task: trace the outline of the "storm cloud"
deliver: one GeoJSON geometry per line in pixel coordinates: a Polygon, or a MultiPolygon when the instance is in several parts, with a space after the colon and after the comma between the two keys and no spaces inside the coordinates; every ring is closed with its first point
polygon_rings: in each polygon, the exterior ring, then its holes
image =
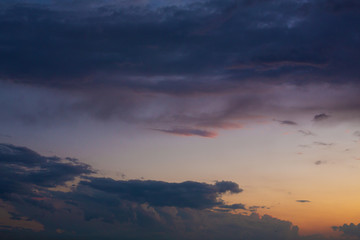
{"type": "Polygon", "coordinates": [[[350,1],[280,1],[214,0],[178,1],[79,1],[16,1],[2,1],[0,15],[0,30],[6,34],[0,39],[0,80],[5,93],[11,88],[26,89],[24,97],[30,110],[26,111],[8,94],[2,94],[3,102],[12,102],[12,106],[3,103],[9,114],[1,118],[21,120],[26,124],[53,124],[86,115],[102,120],[118,120],[142,125],[176,135],[214,137],[219,129],[240,128],[249,122],[256,123],[272,119],[311,113],[315,110],[337,112],[338,121],[348,120],[355,121],[360,117],[357,94],[359,69],[358,40],[356,23],[360,23],[358,5],[350,1]],[[296,104],[298,91],[302,93],[302,104],[296,104]],[[337,99],[329,99],[327,94],[336,91],[337,99]],[[316,89],[316,93],[306,91],[309,86],[316,89]],[[38,91],[46,92],[43,97],[38,91]]]}
{"type": "MultiPolygon", "coordinates": [[[[130,89],[172,92],[173,84],[168,84],[167,77],[162,82],[136,81],[125,80],[130,76],[162,76],[221,75],[231,79],[247,79],[250,75],[272,79],[287,74],[305,77],[307,72],[312,71],[318,76],[328,76],[330,81],[337,81],[332,75],[347,74],[351,82],[358,72],[356,65],[358,58],[357,38],[354,34],[359,17],[355,15],[358,4],[350,5],[332,1],[302,2],[297,1],[255,2],[229,0],[225,1],[212,0],[206,1],[199,0],[178,4],[174,3],[160,4],[122,4],[115,1],[81,2],[76,3],[71,1],[61,5],[55,1],[31,1],[27,3],[20,1],[5,1],[0,17],[0,27],[7,35],[0,40],[1,48],[0,74],[5,78],[27,83],[58,87],[67,87],[76,88],[82,85],[113,84],[130,89]],[[344,58],[353,60],[351,64],[341,64],[344,58]],[[259,8],[267,12],[266,16],[259,13],[259,8]],[[325,20],[329,25],[323,25],[325,20]]],[[[176,89],[176,93],[186,87],[190,92],[197,84],[193,84],[188,88],[186,79],[176,89]]]]}

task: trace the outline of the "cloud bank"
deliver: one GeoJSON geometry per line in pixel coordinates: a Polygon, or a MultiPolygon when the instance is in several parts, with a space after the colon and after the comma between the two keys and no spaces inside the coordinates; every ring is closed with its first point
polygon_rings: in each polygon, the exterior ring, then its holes
{"type": "Polygon", "coordinates": [[[117,180],[109,178],[96,177],[96,171],[90,166],[72,158],[61,159],[57,157],[45,157],[27,148],[6,144],[0,144],[0,166],[2,170],[0,196],[1,208],[9,213],[8,225],[0,225],[0,236],[5,239],[42,239],[96,239],[100,237],[106,239],[139,239],[217,239],[302,239],[298,234],[298,228],[287,221],[280,220],[266,215],[261,217],[255,213],[247,214],[230,212],[234,210],[251,211],[262,206],[250,206],[248,210],[242,203],[232,204],[226,204],[220,197],[225,193],[237,194],[243,192],[236,183],[229,181],[219,181],[211,184],[189,181],[180,183],[146,180],[117,180]],[[28,227],[24,222],[35,223],[43,227],[36,230],[28,227]],[[14,220],[18,225],[14,227],[14,220]],[[65,187],[62,191],[59,187],[65,187]]]}

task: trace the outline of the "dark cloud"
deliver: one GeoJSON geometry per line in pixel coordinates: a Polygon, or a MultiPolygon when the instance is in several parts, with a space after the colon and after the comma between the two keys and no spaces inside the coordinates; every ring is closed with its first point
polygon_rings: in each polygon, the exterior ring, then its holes
{"type": "Polygon", "coordinates": [[[327,0],[326,3],[326,5],[327,9],[331,11],[336,13],[351,12],[359,12],[360,10],[360,4],[358,1],[354,0],[327,0]]]}
{"type": "MultiPolygon", "coordinates": [[[[230,0],[160,1],[124,1],[120,0],[94,1],[30,1],[17,0],[1,2],[0,30],[6,34],[0,39],[0,82],[12,86],[38,86],[45,91],[60,90],[64,99],[58,100],[59,95],[49,93],[50,101],[39,101],[43,104],[25,104],[29,109],[20,104],[14,108],[16,101],[6,94],[2,98],[6,109],[10,113],[0,118],[11,121],[11,117],[22,120],[25,124],[52,123],[80,116],[84,113],[101,120],[115,119],[133,123],[145,123],[147,128],[154,128],[170,132],[210,136],[215,132],[211,128],[239,128],[246,121],[256,122],[256,118],[287,116],[297,117],[298,113],[323,109],[327,111],[342,112],[349,118],[358,117],[359,99],[357,92],[359,71],[358,39],[356,26],[360,21],[359,15],[354,14],[353,2],[345,4],[335,1],[278,1],[274,3],[266,1],[230,0]],[[294,86],[300,90],[313,85],[322,87],[312,96],[305,95],[308,91],[301,91],[304,106],[292,106],[296,96],[291,90],[294,86]],[[343,90],[346,97],[333,103],[326,95],[321,102],[317,97],[323,94],[323,90],[342,89],[346,86],[350,88],[343,90]],[[171,126],[182,126],[181,132],[171,126]]],[[[28,93],[27,100],[41,95],[28,93]]],[[[282,124],[291,124],[297,121],[284,120],[282,124]]]]}
{"type": "Polygon", "coordinates": [[[44,157],[27,148],[6,144],[0,144],[0,168],[2,172],[0,179],[0,194],[1,198],[11,198],[17,195],[27,197],[31,197],[32,199],[44,197],[35,193],[35,192],[42,188],[54,187],[64,185],[67,181],[71,181],[84,174],[90,174],[95,172],[89,165],[74,161],[70,161],[58,158],[59,157],[44,157]]]}
{"type": "Polygon", "coordinates": [[[38,200],[45,200],[49,198],[51,194],[47,188],[55,188],[75,179],[75,177],[86,176],[86,180],[81,181],[79,185],[103,192],[116,195],[120,199],[135,202],[139,204],[147,203],[153,206],[166,206],[185,207],[203,209],[223,205],[220,195],[226,193],[239,193],[243,191],[236,183],[228,181],[219,181],[214,184],[209,184],[189,181],[181,183],[171,183],[158,181],[128,180],[129,181],[114,180],[110,178],[104,178],[88,177],[95,172],[89,165],[81,163],[77,159],[71,158],[61,159],[57,157],[45,157],[25,147],[19,147],[7,144],[0,144],[0,167],[3,173],[0,177],[0,194],[1,198],[6,199],[16,196],[24,197],[30,203],[37,204],[38,200]],[[43,191],[44,195],[35,193],[43,191]]]}
{"type": "Polygon", "coordinates": [[[177,135],[186,136],[199,136],[204,137],[213,138],[217,136],[217,133],[199,129],[194,129],[180,128],[176,128],[174,129],[167,130],[163,129],[155,129],[153,130],[160,131],[166,133],[177,135]]]}
{"type": "Polygon", "coordinates": [[[274,120],[276,121],[280,123],[280,124],[287,125],[297,125],[297,123],[293,121],[289,120],[274,120]]]}
{"type": "Polygon", "coordinates": [[[264,206],[251,206],[247,209],[251,212],[257,212],[258,209],[266,209],[264,208],[270,209],[268,207],[264,206]]]}
{"type": "MultiPolygon", "coordinates": [[[[322,75],[328,77],[329,81],[340,75],[347,75],[350,82],[357,73],[358,51],[355,25],[360,21],[359,16],[353,15],[354,3],[350,1],[346,4],[335,1],[321,1],[314,3],[294,1],[278,1],[276,5],[265,1],[238,1],[232,0],[222,1],[216,0],[183,2],[184,4],[167,3],[156,6],[149,4],[126,4],[121,1],[87,2],[69,1],[65,4],[60,4],[55,1],[34,1],[30,4],[18,0],[12,2],[6,1],[0,14],[0,27],[6,34],[0,41],[1,46],[0,73],[4,78],[27,83],[58,87],[77,88],[95,84],[110,85],[137,90],[144,90],[172,92],[191,91],[198,86],[199,81],[180,81],[176,89],[166,81],[130,81],[128,76],[209,76],[213,75],[224,76],[228,79],[246,79],[250,76],[272,79],[290,74],[304,80],[309,73],[314,74],[320,80],[322,75]],[[339,8],[344,15],[341,19],[336,15],[329,15],[327,11],[338,12],[339,8]],[[344,59],[351,60],[344,64],[344,59]]],[[[223,81],[218,87],[226,85],[223,81]]]]}
{"type": "Polygon", "coordinates": [[[360,131],[355,131],[353,134],[354,136],[359,137],[360,137],[360,131]]]}
{"type": "Polygon", "coordinates": [[[318,114],[314,116],[313,121],[322,121],[327,119],[331,117],[330,116],[326,114],[322,113],[320,114],[318,114]]]}
{"type": "Polygon", "coordinates": [[[1,2],[0,31],[6,33],[0,40],[0,82],[12,86],[28,86],[33,92],[23,96],[28,100],[18,106],[15,98],[20,90],[14,90],[13,96],[1,95],[4,108],[9,114],[0,117],[11,122],[11,117],[26,124],[51,124],[86,115],[102,120],[116,120],[145,124],[149,128],[178,132],[171,126],[182,126],[183,130],[198,130],[211,132],[197,135],[211,135],[215,132],[210,128],[240,128],[246,122],[255,122],[262,118],[278,118],[297,117],[299,112],[327,111],[342,112],[350,119],[358,118],[359,98],[357,93],[359,70],[358,38],[356,26],[360,19],[350,8],[343,7],[339,14],[336,10],[338,3],[299,1],[250,1],[246,0],[138,1],[109,0],[105,1],[30,1],[17,0],[1,2]],[[293,94],[292,89],[300,90],[312,85],[321,86],[315,94],[307,95],[308,90],[299,92],[307,96],[301,97],[302,106],[293,106],[297,94],[293,94]],[[345,97],[335,102],[323,94],[334,89],[342,89],[345,97]],[[40,104],[30,104],[32,98],[40,98],[34,87],[50,92],[39,100],[40,104]]]}
{"type": "Polygon", "coordinates": [[[89,182],[85,181],[79,183],[101,191],[116,194],[119,198],[138,203],[147,203],[153,206],[166,206],[185,207],[201,209],[214,207],[222,204],[223,201],[219,200],[219,195],[227,192],[232,193],[239,193],[242,191],[236,183],[223,181],[221,182],[217,182],[213,185],[202,183],[189,181],[181,183],[172,183],[157,181],[144,181],[138,180],[118,181],[108,178],[91,178],[89,182]]]}
{"type": "Polygon", "coordinates": [[[246,208],[244,204],[233,204],[229,205],[221,205],[220,207],[224,209],[233,210],[239,210],[237,209],[245,210],[246,208]]]}
{"type": "Polygon", "coordinates": [[[244,210],[245,206],[241,204],[226,205],[221,199],[221,194],[228,193],[238,193],[242,191],[236,183],[229,181],[220,181],[213,184],[194,182],[171,183],[159,181],[134,180],[124,181],[88,176],[94,172],[91,167],[73,158],[62,159],[55,157],[45,157],[27,148],[4,144],[0,144],[0,166],[3,170],[0,179],[1,192],[0,198],[13,208],[9,213],[11,221],[15,221],[19,224],[23,221],[36,222],[42,226],[42,231],[33,231],[27,227],[21,228],[11,225],[1,226],[0,235],[2,239],[35,239],[118,239],[120,235],[122,239],[237,239],[263,239],[268,236],[274,239],[284,239],[292,236],[297,237],[297,227],[292,226],[290,222],[283,221],[267,216],[232,214],[226,212],[238,209],[244,210]],[[59,186],[64,185],[65,181],[74,180],[75,176],[83,176],[83,181],[65,191],[54,190],[59,186]],[[224,212],[211,209],[215,207],[226,211],[224,212]],[[36,175],[41,171],[45,174],[36,175]],[[56,171],[52,168],[56,164],[56,171]],[[10,201],[8,195],[12,195],[10,201]]]}
{"type": "Polygon", "coordinates": [[[172,183],[160,181],[131,180],[125,181],[90,176],[94,171],[87,165],[74,158],[60,159],[56,157],[45,157],[27,148],[4,144],[0,144],[2,174],[0,178],[0,186],[18,186],[6,192],[13,195],[11,199],[4,195],[3,188],[0,197],[5,204],[1,207],[7,209],[7,205],[12,206],[8,211],[11,221],[16,221],[18,226],[13,226],[11,222],[1,225],[0,236],[3,239],[99,239],[111,240],[120,238],[125,240],[146,239],[183,239],[198,240],[202,239],[217,240],[224,239],[235,240],[240,238],[246,240],[259,240],[268,239],[281,240],[326,239],[320,236],[314,237],[310,236],[304,237],[298,236],[298,228],[287,221],[280,220],[267,215],[261,217],[255,213],[248,215],[228,213],[233,210],[248,210],[252,212],[265,206],[252,206],[247,209],[244,205],[239,203],[228,205],[221,200],[221,195],[225,193],[238,193],[242,191],[236,183],[229,181],[221,181],[210,184],[190,181],[179,183],[172,183]],[[68,177],[59,177],[58,173],[41,175],[42,181],[37,178],[27,178],[25,172],[30,173],[39,171],[52,172],[52,166],[55,162],[61,171],[61,164],[68,166],[68,177]],[[71,167],[82,171],[75,170],[77,176],[83,176],[83,180],[66,191],[55,190],[59,186],[64,185],[64,181],[74,179],[74,172],[71,167]],[[26,226],[19,227],[23,221],[39,224],[41,228],[35,231],[26,226]],[[49,180],[50,184],[45,184],[49,180]],[[47,188],[51,186],[56,188],[47,188]]]}
{"type": "Polygon", "coordinates": [[[308,203],[312,201],[307,200],[296,200],[296,202],[303,203],[308,203]]]}
{"type": "Polygon", "coordinates": [[[334,226],[331,228],[335,231],[338,231],[343,233],[344,236],[349,237],[355,237],[356,239],[360,239],[360,224],[355,225],[354,223],[349,223],[351,224],[345,224],[341,226],[334,226]]]}

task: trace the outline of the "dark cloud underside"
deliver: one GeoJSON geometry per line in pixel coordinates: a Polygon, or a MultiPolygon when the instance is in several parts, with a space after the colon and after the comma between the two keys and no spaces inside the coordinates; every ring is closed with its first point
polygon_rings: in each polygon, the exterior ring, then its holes
{"type": "MultiPolygon", "coordinates": [[[[225,212],[211,212],[212,208],[230,209],[246,209],[243,204],[226,205],[221,198],[222,194],[229,193],[235,194],[243,191],[236,183],[229,181],[218,181],[212,184],[189,181],[179,183],[145,180],[118,180],[95,177],[96,172],[90,166],[72,158],[45,157],[27,148],[6,144],[0,144],[0,167],[2,171],[0,178],[0,199],[4,204],[0,206],[6,210],[8,205],[12,207],[8,212],[10,220],[36,222],[45,228],[37,233],[31,230],[21,229],[11,225],[1,227],[0,236],[9,239],[21,239],[26,235],[31,239],[95,239],[99,237],[106,239],[116,239],[119,234],[124,234],[124,239],[169,239],[185,239],[201,239],[208,234],[197,229],[199,224],[216,232],[216,238],[206,237],[208,239],[219,239],[224,236],[222,229],[232,222],[234,217],[243,222],[243,218],[260,226],[269,224],[267,228],[275,227],[278,223],[285,228],[281,234],[297,234],[296,228],[293,230],[290,223],[267,217],[262,219],[257,216],[233,216],[225,212]],[[59,186],[66,187],[67,191],[56,190],[59,186]],[[74,183],[75,178],[81,178],[79,184],[74,183]],[[99,225],[105,228],[99,231],[99,225]],[[223,219],[221,224],[217,219],[223,219]]],[[[261,234],[255,232],[245,225],[241,228],[246,230],[252,236],[267,234],[265,229],[261,234]]]]}
{"type": "MultiPolygon", "coordinates": [[[[279,0],[274,1],[221,0],[167,1],[119,1],[115,0],[97,1],[60,1],[17,0],[1,2],[0,31],[5,33],[0,38],[0,82],[10,86],[29,87],[24,103],[17,108],[5,103],[3,107],[9,114],[0,118],[22,121],[26,124],[43,123],[51,124],[86,114],[101,120],[115,119],[132,123],[139,123],[166,133],[185,136],[215,137],[219,129],[241,128],[244,122],[254,122],[266,116],[270,119],[276,117],[296,117],[298,112],[310,111],[313,115],[315,110],[320,113],[315,119],[325,120],[329,115],[320,112],[347,112],[336,116],[359,119],[359,98],[357,92],[359,81],[359,33],[357,26],[360,21],[358,4],[348,1],[341,2],[328,0],[314,1],[279,0]],[[317,92],[303,97],[302,105],[291,106],[298,101],[292,87],[303,89],[314,86],[320,87],[317,92]],[[48,95],[33,104],[26,105],[31,98],[40,98],[35,89],[47,90],[48,95]],[[324,95],[334,89],[340,89],[343,96],[336,101],[324,95]],[[60,91],[57,95],[49,91],[60,91]]],[[[17,103],[13,96],[3,95],[3,102],[17,103]]],[[[279,121],[286,125],[297,125],[296,119],[279,121]]],[[[306,94],[307,90],[299,92],[306,94]]]]}
{"type": "Polygon", "coordinates": [[[43,1],[39,3],[27,4],[22,1],[6,1],[0,14],[0,30],[6,33],[0,40],[0,75],[5,79],[40,85],[77,88],[94,84],[109,85],[141,91],[145,90],[172,93],[199,91],[217,91],[219,87],[228,85],[218,84],[215,88],[208,84],[203,88],[197,88],[201,82],[188,81],[188,76],[219,76],[224,79],[238,81],[251,77],[273,79],[290,74],[302,81],[309,81],[305,78],[310,72],[318,81],[326,77],[330,81],[338,81],[336,77],[347,76],[346,81],[357,81],[359,56],[358,44],[359,40],[357,26],[360,21],[358,13],[359,6],[353,2],[346,4],[335,1],[257,1],[249,4],[249,1],[217,0],[194,1],[180,5],[169,4],[155,7],[150,4],[128,5],[109,1],[89,3],[85,2],[61,4],[57,2],[43,1]],[[164,76],[163,81],[146,81],[145,76],[164,76]],[[167,82],[168,76],[185,76],[185,80],[167,82]],[[129,79],[130,76],[140,77],[138,81],[129,79]]]}

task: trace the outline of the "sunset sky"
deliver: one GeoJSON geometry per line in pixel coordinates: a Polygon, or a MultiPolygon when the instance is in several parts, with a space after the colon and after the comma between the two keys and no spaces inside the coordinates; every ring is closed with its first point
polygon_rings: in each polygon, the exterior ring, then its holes
{"type": "Polygon", "coordinates": [[[353,0],[0,0],[0,184],[0,239],[116,239],[269,240],[329,240],[360,239],[360,112],[360,1],[353,0]]]}

